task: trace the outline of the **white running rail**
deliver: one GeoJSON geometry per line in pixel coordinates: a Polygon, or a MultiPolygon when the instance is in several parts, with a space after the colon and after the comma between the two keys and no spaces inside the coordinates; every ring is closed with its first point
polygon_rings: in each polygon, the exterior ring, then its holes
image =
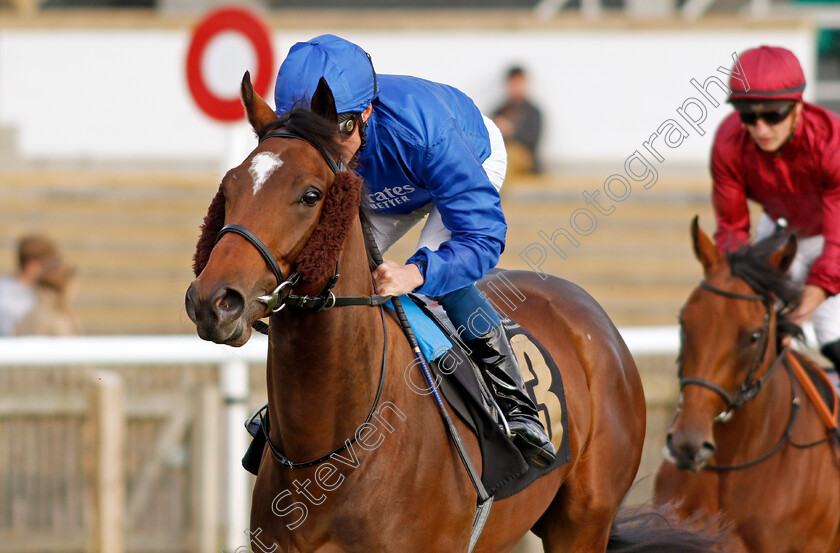
{"type": "MultiPolygon", "coordinates": [[[[108,336],[63,338],[31,337],[0,338],[0,369],[14,367],[49,367],[75,365],[96,365],[129,366],[207,364],[219,367],[219,386],[225,405],[225,416],[228,438],[225,463],[226,480],[226,545],[234,548],[245,541],[242,531],[249,527],[248,516],[250,500],[248,475],[241,467],[240,460],[248,445],[248,436],[242,424],[250,414],[247,410],[248,388],[248,364],[264,363],[267,351],[267,339],[256,334],[244,347],[234,348],[205,342],[193,335],[176,336],[162,335],[157,336],[108,336]]],[[[679,331],[677,326],[650,326],[619,329],[633,356],[654,355],[676,355],[679,347],[679,331]]],[[[805,325],[809,343],[815,343],[811,325],[805,325]]]]}

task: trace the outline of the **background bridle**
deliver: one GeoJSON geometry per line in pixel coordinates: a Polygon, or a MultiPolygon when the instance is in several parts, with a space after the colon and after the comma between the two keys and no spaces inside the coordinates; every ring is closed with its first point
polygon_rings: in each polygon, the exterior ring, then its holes
{"type": "Polygon", "coordinates": [[[767,372],[762,378],[754,379],[756,373],[763,363],[769,346],[769,333],[773,318],[774,306],[772,298],[757,294],[745,294],[724,290],[716,287],[703,280],[699,285],[705,289],[729,298],[753,301],[761,301],[765,307],[764,319],[762,333],[746,377],[735,393],[731,394],[719,385],[709,380],[697,377],[683,377],[680,370],[679,378],[681,394],[686,385],[695,384],[711,390],[720,395],[727,404],[727,408],[715,418],[716,422],[726,422],[731,416],[734,410],[756,397],[765,383],[775,372],[778,367],[784,364],[790,375],[791,381],[791,408],[786,429],[778,442],[764,454],[747,462],[733,465],[717,465],[708,463],[702,468],[720,472],[745,469],[756,465],[772,457],[787,443],[798,449],[807,449],[821,444],[833,438],[832,436],[807,444],[797,444],[792,439],[792,433],[799,412],[800,402],[793,384],[795,377],[790,366],[785,360],[791,347],[787,344],[780,352],[767,372]]]}
{"type": "Polygon", "coordinates": [[[787,353],[788,347],[782,350],[764,376],[756,379],[755,375],[764,362],[769,345],[769,339],[774,310],[773,299],[757,294],[744,294],[725,290],[715,287],[704,280],[700,282],[701,287],[716,294],[735,299],[754,301],[760,301],[764,304],[765,312],[763,319],[763,327],[748,371],[743,381],[733,394],[721,386],[710,380],[698,377],[682,377],[682,366],[679,373],[680,393],[688,385],[698,385],[714,391],[725,401],[726,409],[715,419],[724,422],[730,418],[733,411],[756,396],[764,384],[774,373],[781,364],[787,353]]]}

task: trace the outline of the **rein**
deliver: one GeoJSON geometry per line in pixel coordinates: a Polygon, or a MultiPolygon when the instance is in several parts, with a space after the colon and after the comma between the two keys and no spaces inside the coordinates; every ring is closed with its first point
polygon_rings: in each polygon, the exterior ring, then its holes
{"type": "MultiPolygon", "coordinates": [[[[760,456],[750,461],[744,463],[733,465],[716,465],[708,463],[702,468],[720,472],[740,470],[748,468],[758,464],[768,459],[774,455],[788,442],[797,447],[801,447],[793,443],[791,438],[793,429],[797,419],[801,403],[796,393],[793,383],[794,376],[785,358],[788,352],[789,346],[786,346],[781,354],[774,363],[774,367],[778,365],[781,358],[791,378],[791,410],[786,429],[779,441],[768,451],[760,456]]],[[[817,443],[809,444],[804,447],[810,447],[823,442],[821,441],[817,443]]]]}
{"type": "MultiPolygon", "coordinates": [[[[258,418],[260,422],[258,424],[274,459],[287,468],[304,468],[313,466],[328,460],[334,455],[341,453],[355,442],[357,438],[357,433],[345,440],[342,445],[330,452],[314,460],[298,463],[294,462],[284,455],[270,439],[269,419],[267,415],[268,404],[266,402],[246,423],[246,428],[251,429],[258,418]],[[265,417],[262,412],[266,412],[265,417]]],[[[380,306],[384,337],[383,352],[379,385],[370,411],[363,424],[368,424],[375,413],[380,400],[386,378],[387,360],[387,345],[388,335],[384,312],[384,308],[380,306]]]]}
{"type": "MultiPolygon", "coordinates": [[[[832,441],[837,445],[837,427],[835,422],[828,436],[810,443],[800,444],[793,441],[792,434],[798,415],[801,402],[796,392],[794,382],[798,380],[803,388],[807,385],[802,382],[795,373],[796,369],[791,366],[791,359],[787,359],[789,347],[786,347],[783,356],[783,363],[790,377],[791,393],[791,411],[785,431],[776,445],[762,455],[750,461],[741,464],[731,465],[720,465],[706,464],[703,468],[707,470],[722,472],[740,470],[752,467],[770,458],[776,453],[787,443],[798,449],[808,449],[832,441]]],[[[812,402],[816,404],[815,398],[811,398],[812,402]]]]}
{"type": "MultiPolygon", "coordinates": [[[[295,272],[287,280],[283,280],[282,271],[274,258],[258,237],[243,227],[236,225],[227,225],[220,230],[219,238],[226,232],[234,232],[243,236],[261,253],[280,284],[270,295],[259,297],[255,300],[264,303],[275,314],[288,305],[312,309],[316,312],[342,306],[357,305],[378,306],[381,314],[384,335],[382,360],[379,385],[370,411],[364,423],[370,422],[378,406],[384,386],[387,366],[387,348],[388,336],[383,305],[391,298],[377,295],[362,296],[336,297],[331,290],[339,280],[338,263],[334,274],[329,280],[324,290],[317,296],[298,296],[290,293],[301,281],[300,273],[295,272]],[[285,297],[281,297],[284,289],[291,291],[285,297]]],[[[271,440],[269,434],[269,417],[262,414],[268,407],[267,403],[246,422],[246,428],[251,429],[255,423],[259,425],[274,459],[288,468],[303,468],[316,465],[345,450],[356,441],[356,434],[345,440],[343,444],[334,450],[314,460],[298,463],[292,461],[281,452],[271,440]]],[[[261,321],[255,321],[252,325],[255,330],[268,335],[268,325],[261,321]]]]}

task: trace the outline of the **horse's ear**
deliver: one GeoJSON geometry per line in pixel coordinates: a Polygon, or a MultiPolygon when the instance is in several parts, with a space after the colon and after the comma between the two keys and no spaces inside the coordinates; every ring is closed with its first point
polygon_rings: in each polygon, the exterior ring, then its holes
{"type": "Polygon", "coordinates": [[[333,94],[325,79],[321,77],[310,104],[310,110],[315,113],[329,120],[338,123],[337,113],[333,94]]]}
{"type": "Polygon", "coordinates": [[[691,224],[691,233],[694,251],[697,258],[706,270],[720,259],[720,255],[714,243],[703,231],[700,227],[698,221],[699,217],[695,216],[691,224]]]}
{"type": "Polygon", "coordinates": [[[777,268],[782,274],[786,273],[790,267],[796,254],[797,248],[797,244],[795,236],[793,234],[789,234],[782,245],[767,258],[768,263],[772,266],[777,268]]]}
{"type": "Polygon", "coordinates": [[[277,117],[273,110],[254,90],[250,80],[250,74],[246,70],[241,83],[241,99],[246,111],[248,119],[255,132],[259,133],[260,130],[268,124],[277,119],[277,117]]]}

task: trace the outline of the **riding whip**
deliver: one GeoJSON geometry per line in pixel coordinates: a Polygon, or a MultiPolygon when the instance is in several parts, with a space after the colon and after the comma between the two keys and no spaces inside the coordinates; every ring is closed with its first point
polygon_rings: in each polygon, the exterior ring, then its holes
{"type": "MultiPolygon", "coordinates": [[[[477,510],[474,519],[468,552],[472,552],[487,519],[493,502],[493,497],[487,492],[452,419],[435,384],[431,371],[417,341],[398,296],[392,296],[391,301],[401,326],[418,362],[446,428],[464,465],[478,496],[477,510]]],[[[361,223],[372,260],[378,266],[384,262],[374,238],[369,221],[360,209],[361,223]]]]}

